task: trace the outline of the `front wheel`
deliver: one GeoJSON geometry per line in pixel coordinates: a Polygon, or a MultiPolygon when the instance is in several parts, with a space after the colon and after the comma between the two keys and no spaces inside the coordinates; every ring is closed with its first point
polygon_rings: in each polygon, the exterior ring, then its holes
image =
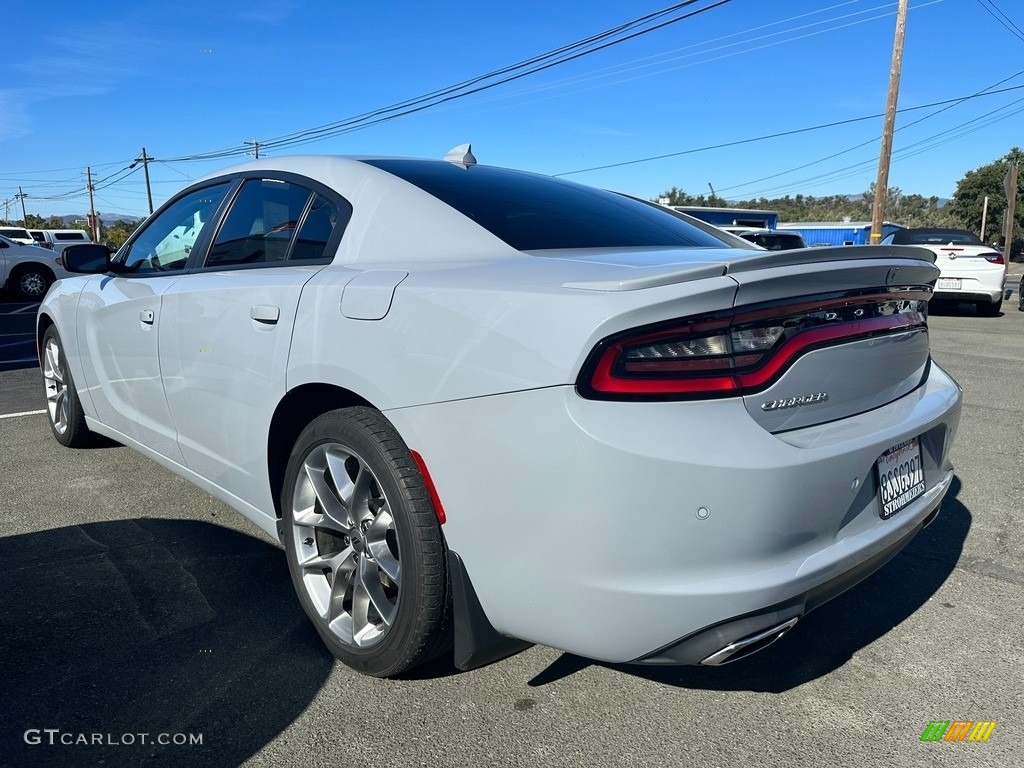
{"type": "Polygon", "coordinates": [[[391,424],[377,410],[356,406],[326,413],[309,424],[296,441],[287,467],[282,496],[284,541],[291,577],[301,603],[325,644],[340,661],[367,675],[393,677],[442,653],[451,643],[450,594],[446,548],[430,496],[409,451],[391,424]]]}
{"type": "Polygon", "coordinates": [[[60,336],[55,326],[51,326],[45,332],[42,341],[43,358],[42,365],[48,418],[54,437],[65,447],[81,447],[91,442],[94,434],[86,427],[85,416],[65,356],[60,336]]]}

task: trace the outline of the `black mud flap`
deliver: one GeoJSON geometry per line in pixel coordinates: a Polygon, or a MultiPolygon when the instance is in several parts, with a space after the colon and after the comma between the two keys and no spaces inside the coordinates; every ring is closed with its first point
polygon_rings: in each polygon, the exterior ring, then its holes
{"type": "Polygon", "coordinates": [[[487,665],[522,651],[534,644],[501,634],[491,624],[484,612],[460,556],[455,551],[449,551],[449,569],[453,593],[454,627],[454,662],[457,668],[464,671],[487,665]]]}

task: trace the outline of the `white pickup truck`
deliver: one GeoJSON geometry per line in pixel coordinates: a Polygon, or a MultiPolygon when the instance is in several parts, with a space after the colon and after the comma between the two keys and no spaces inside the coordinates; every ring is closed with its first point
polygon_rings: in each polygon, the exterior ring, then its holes
{"type": "Polygon", "coordinates": [[[88,233],[80,229],[65,229],[55,230],[33,229],[28,231],[34,240],[35,244],[52,250],[59,254],[65,248],[70,245],[91,243],[92,241],[88,233]]]}

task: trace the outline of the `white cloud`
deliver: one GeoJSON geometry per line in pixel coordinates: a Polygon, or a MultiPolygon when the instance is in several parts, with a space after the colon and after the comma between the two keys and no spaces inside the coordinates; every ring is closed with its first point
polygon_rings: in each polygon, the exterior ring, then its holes
{"type": "Polygon", "coordinates": [[[26,106],[33,101],[23,89],[0,89],[0,141],[18,138],[31,134],[31,121],[26,106]]]}
{"type": "Polygon", "coordinates": [[[288,17],[297,7],[299,3],[289,0],[263,0],[253,3],[238,14],[241,19],[264,24],[276,24],[288,17]]]}

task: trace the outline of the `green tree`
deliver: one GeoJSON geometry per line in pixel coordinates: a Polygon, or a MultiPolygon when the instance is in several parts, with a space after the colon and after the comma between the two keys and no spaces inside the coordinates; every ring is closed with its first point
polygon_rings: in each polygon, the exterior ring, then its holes
{"type": "MultiPolygon", "coordinates": [[[[968,172],[958,181],[954,195],[949,205],[949,211],[956,224],[980,234],[988,242],[1001,242],[1004,229],[1004,219],[1008,201],[1002,184],[1011,164],[1016,164],[1018,168],[1024,166],[1024,151],[1015,146],[1004,157],[968,172]],[[988,196],[988,213],[985,233],[980,233],[985,196],[988,196]]],[[[1012,238],[1012,252],[1018,254],[1024,244],[1024,184],[1018,184],[1014,231],[1012,238]]]]}
{"type": "Polygon", "coordinates": [[[108,244],[115,248],[119,248],[135,230],[138,225],[119,219],[106,228],[104,240],[108,244]]]}

